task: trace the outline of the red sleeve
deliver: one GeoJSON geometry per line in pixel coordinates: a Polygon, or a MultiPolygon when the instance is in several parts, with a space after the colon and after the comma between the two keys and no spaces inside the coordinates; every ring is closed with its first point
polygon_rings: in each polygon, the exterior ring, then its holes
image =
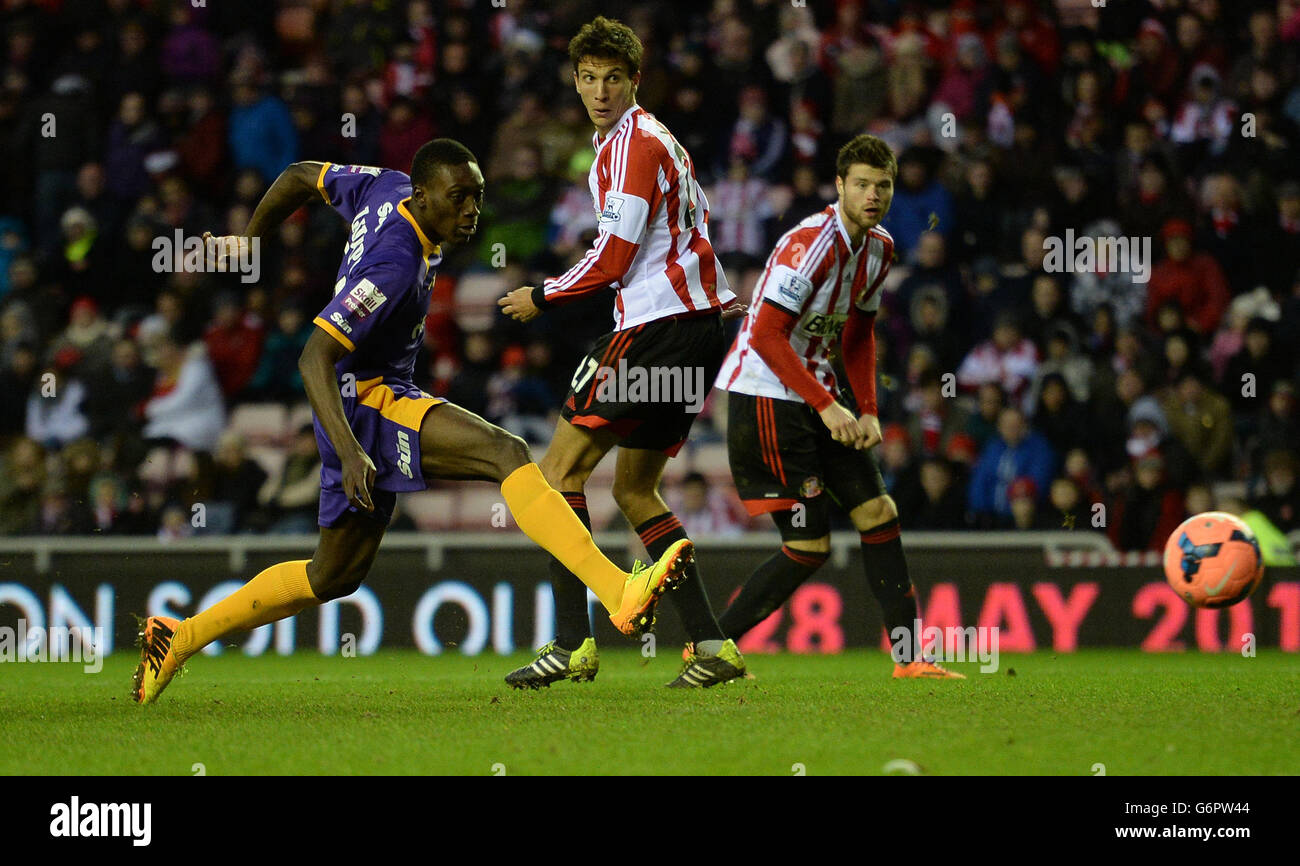
{"type": "Polygon", "coordinates": [[[1207,254],[1204,258],[1202,273],[1203,277],[1203,291],[1199,300],[1198,308],[1192,316],[1202,334],[1208,337],[1214,334],[1231,300],[1231,293],[1223,269],[1215,258],[1207,254]]]}
{"type": "Polygon", "coordinates": [[[874,325],[876,318],[876,313],[864,313],[851,307],[848,319],[841,337],[841,350],[844,368],[849,380],[849,385],[857,402],[860,415],[877,415],[876,390],[874,325]]]}
{"type": "Polygon", "coordinates": [[[819,383],[803,364],[790,343],[790,335],[797,320],[795,315],[770,302],[763,302],[760,307],[750,339],[750,345],[777,376],[785,386],[794,391],[807,403],[819,412],[830,406],[836,399],[819,383]]]}
{"type": "Polygon", "coordinates": [[[532,292],[532,301],[540,308],[577,299],[622,281],[639,249],[649,223],[664,197],[657,181],[661,167],[662,146],[639,138],[634,133],[628,139],[611,142],[600,155],[597,170],[598,203],[600,210],[597,241],[581,260],[561,276],[546,280],[532,292]]]}

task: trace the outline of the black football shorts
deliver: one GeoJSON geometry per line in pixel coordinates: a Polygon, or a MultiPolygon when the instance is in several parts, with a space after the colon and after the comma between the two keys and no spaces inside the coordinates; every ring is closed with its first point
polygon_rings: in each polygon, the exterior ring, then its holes
{"type": "Polygon", "coordinates": [[[835,441],[815,410],[802,402],[728,392],[728,450],[730,466],[739,495],[751,516],[786,509],[798,502],[806,502],[827,493],[846,511],[887,493],[874,450],[860,451],[835,441]]]}
{"type": "Polygon", "coordinates": [[[561,413],[563,418],[576,426],[608,430],[620,436],[620,447],[662,451],[673,457],[683,445],[717,375],[729,346],[721,316],[716,310],[701,314],[662,319],[603,335],[576,369],[561,413]]]}

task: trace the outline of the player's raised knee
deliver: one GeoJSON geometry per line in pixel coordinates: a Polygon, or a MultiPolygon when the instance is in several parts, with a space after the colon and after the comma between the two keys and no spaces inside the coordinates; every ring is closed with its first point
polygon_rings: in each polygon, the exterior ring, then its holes
{"type": "Polygon", "coordinates": [[[861,531],[886,523],[898,517],[898,509],[892,497],[886,494],[867,501],[854,510],[852,517],[856,527],[861,531]]]}

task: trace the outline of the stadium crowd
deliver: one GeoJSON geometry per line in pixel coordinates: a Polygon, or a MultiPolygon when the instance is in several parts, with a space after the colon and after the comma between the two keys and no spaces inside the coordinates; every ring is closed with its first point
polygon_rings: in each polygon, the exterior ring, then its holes
{"type": "MultiPolygon", "coordinates": [[[[258,280],[173,267],[170,248],[181,237],[241,232],[262,193],[286,165],[300,158],[408,169],[414,149],[436,135],[457,138],[477,153],[489,182],[477,245],[446,261],[436,285],[417,382],[543,446],[569,378],[591,337],[609,329],[609,297],[564,307],[524,327],[495,313],[496,296],[561,271],[585,251],[597,225],[586,183],[592,129],[571,86],[567,38],[597,12],[622,18],[647,46],[638,102],[663,120],[690,153],[709,197],[713,243],[743,299],[751,292],[774,240],[832,198],[836,148],[863,130],[884,137],[900,156],[896,195],[886,222],[898,252],[877,326],[882,470],[908,529],[1063,528],[1106,532],[1120,550],[1155,550],[1184,516],[1217,507],[1252,514],[1282,533],[1300,529],[1300,442],[1296,397],[1300,371],[1300,0],[1136,0],[1097,8],[1088,0],[808,0],[715,0],[702,4],[511,0],[502,9],[468,0],[227,0],[200,7],[157,0],[2,0],[0,181],[0,534],[103,533],[185,537],[202,502],[209,532],[311,531],[319,466],[296,360],[330,291],[346,227],[320,202],[299,211],[262,245],[258,280]],[[1132,263],[1048,260],[1045,240],[1131,238],[1132,263]],[[288,406],[272,436],[277,458],[255,460],[246,421],[273,404],[288,406]]],[[[671,495],[691,531],[743,531],[725,471],[690,475],[671,495]]],[[[718,445],[723,418],[716,392],[693,438],[718,445]]]]}

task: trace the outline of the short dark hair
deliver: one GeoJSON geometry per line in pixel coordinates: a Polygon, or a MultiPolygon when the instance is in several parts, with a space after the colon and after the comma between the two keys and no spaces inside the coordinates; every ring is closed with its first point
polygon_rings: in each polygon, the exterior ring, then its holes
{"type": "Polygon", "coordinates": [[[450,138],[440,138],[428,142],[421,146],[413,157],[410,176],[414,184],[424,185],[430,182],[438,166],[454,166],[470,163],[477,163],[476,156],[463,144],[450,138]]]}
{"type": "Polygon", "coordinates": [[[880,138],[867,134],[860,134],[852,139],[839,150],[837,159],[836,172],[838,178],[845,179],[853,164],[863,164],[887,171],[892,178],[897,178],[898,162],[891,148],[880,138]]]}
{"type": "Polygon", "coordinates": [[[599,16],[582,27],[569,43],[569,55],[575,74],[581,60],[585,58],[613,59],[625,63],[629,77],[639,72],[643,51],[642,43],[631,28],[619,21],[599,16]]]}

